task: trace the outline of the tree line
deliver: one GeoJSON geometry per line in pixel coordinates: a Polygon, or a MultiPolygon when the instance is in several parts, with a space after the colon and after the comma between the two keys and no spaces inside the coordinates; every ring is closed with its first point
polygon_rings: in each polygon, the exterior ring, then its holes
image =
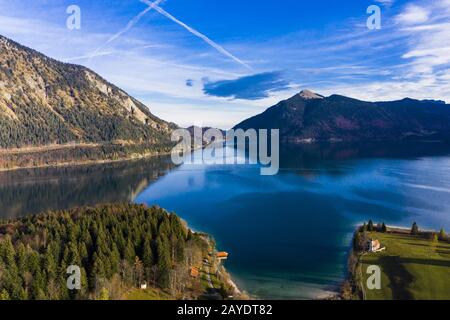
{"type": "MultiPolygon", "coordinates": [[[[371,219],[368,223],[364,222],[364,224],[360,227],[358,229],[354,237],[353,248],[357,251],[363,251],[366,249],[369,238],[367,232],[379,232],[384,233],[388,232],[388,228],[384,222],[380,224],[375,225],[371,219]]],[[[410,230],[410,234],[414,236],[422,236],[430,239],[434,243],[439,241],[448,242],[450,241],[450,238],[442,227],[439,232],[424,232],[420,230],[418,224],[414,221],[410,230]]]]}
{"type": "Polygon", "coordinates": [[[202,236],[191,232],[177,216],[157,207],[148,208],[142,205],[118,204],[48,213],[0,223],[0,299],[97,299],[118,298],[128,289],[138,287],[144,282],[175,294],[185,290],[189,279],[189,266],[196,260],[200,260],[208,245],[202,236]],[[72,265],[79,266],[81,273],[81,290],[70,290],[67,285],[67,268],[72,265]]]}

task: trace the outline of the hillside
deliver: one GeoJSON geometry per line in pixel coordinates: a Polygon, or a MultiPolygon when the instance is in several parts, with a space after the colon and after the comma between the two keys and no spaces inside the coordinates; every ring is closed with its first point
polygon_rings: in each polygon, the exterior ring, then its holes
{"type": "MultiPolygon", "coordinates": [[[[191,277],[191,267],[201,265],[203,260],[213,248],[212,241],[205,235],[191,232],[177,216],[157,207],[149,208],[140,205],[118,204],[48,213],[0,223],[0,300],[9,299],[17,300],[38,299],[121,299],[130,293],[144,295],[149,299],[197,299],[205,295],[206,289],[199,278],[191,277]],[[69,290],[66,284],[68,276],[65,270],[71,265],[79,266],[81,270],[81,290],[69,290]],[[139,287],[146,282],[149,287],[143,292],[139,287]]],[[[231,294],[225,288],[227,284],[223,283],[224,296],[231,294]]]]}
{"type": "Polygon", "coordinates": [[[299,143],[321,141],[374,141],[397,140],[450,140],[450,106],[441,101],[404,99],[399,101],[383,102],[366,102],[338,95],[326,97],[305,90],[287,100],[281,102],[262,113],[235,126],[246,130],[250,128],[261,129],[280,129],[282,142],[299,143]]]}
{"type": "Polygon", "coordinates": [[[62,63],[40,54],[0,35],[0,148],[16,148],[78,143],[94,143],[99,144],[115,142],[128,145],[144,144],[148,146],[164,146],[170,144],[170,133],[175,126],[154,116],[147,107],[91,70],[81,66],[62,63]]]}

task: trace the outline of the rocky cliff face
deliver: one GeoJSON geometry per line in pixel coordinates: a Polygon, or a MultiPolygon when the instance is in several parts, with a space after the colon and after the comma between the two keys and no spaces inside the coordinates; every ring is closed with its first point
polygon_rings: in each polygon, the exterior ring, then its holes
{"type": "Polygon", "coordinates": [[[41,146],[51,144],[63,144],[71,142],[96,143],[119,141],[125,143],[165,144],[170,142],[170,133],[175,126],[154,116],[147,107],[91,70],[81,66],[61,63],[4,37],[0,36],[0,148],[6,148],[30,146],[41,146]]]}
{"type": "Polygon", "coordinates": [[[238,124],[235,128],[250,129],[280,129],[280,134],[283,141],[294,143],[322,141],[369,141],[392,140],[450,140],[450,106],[441,101],[427,100],[422,101],[409,99],[387,102],[367,102],[337,95],[326,97],[307,91],[302,92],[270,108],[263,113],[238,124]]]}

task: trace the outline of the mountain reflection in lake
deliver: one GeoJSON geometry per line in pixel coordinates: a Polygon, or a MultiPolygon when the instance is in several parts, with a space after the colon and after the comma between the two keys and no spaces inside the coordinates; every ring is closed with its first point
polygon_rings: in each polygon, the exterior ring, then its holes
{"type": "Polygon", "coordinates": [[[393,225],[410,226],[414,220],[423,228],[450,228],[450,147],[444,143],[401,143],[304,145],[283,147],[280,154],[281,170],[277,176],[260,176],[259,166],[233,165],[183,165],[175,168],[168,157],[85,167],[21,170],[0,174],[0,218],[11,218],[53,209],[62,209],[111,202],[131,201],[160,206],[178,214],[194,228],[212,234],[220,247],[231,254],[226,266],[241,287],[257,297],[281,299],[315,298],[336,289],[346,275],[346,261],[353,231],[358,223],[371,219],[393,225]]]}
{"type": "Polygon", "coordinates": [[[136,196],[150,184],[169,171],[173,166],[169,157],[155,157],[149,159],[126,162],[121,162],[88,166],[61,167],[51,168],[24,169],[7,172],[0,172],[0,219],[19,217],[51,210],[68,209],[81,206],[90,206],[98,204],[124,202],[133,201],[136,196]]]}

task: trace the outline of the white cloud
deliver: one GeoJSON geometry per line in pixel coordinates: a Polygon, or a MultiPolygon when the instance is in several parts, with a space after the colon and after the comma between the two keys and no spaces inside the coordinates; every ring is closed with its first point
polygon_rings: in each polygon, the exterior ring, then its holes
{"type": "Polygon", "coordinates": [[[227,128],[295,94],[302,88],[308,88],[326,95],[335,93],[342,94],[365,100],[385,100],[409,97],[423,99],[444,99],[450,102],[450,16],[445,12],[450,12],[450,0],[430,3],[423,2],[417,11],[408,6],[397,16],[384,18],[386,22],[381,31],[369,32],[364,26],[358,27],[357,23],[345,25],[339,31],[335,28],[322,33],[308,35],[300,32],[258,42],[230,43],[225,45],[232,52],[245,52],[246,58],[258,72],[284,70],[292,74],[297,83],[288,90],[276,93],[265,99],[253,101],[236,100],[204,96],[201,80],[206,76],[212,80],[233,79],[247,75],[240,66],[214,51],[184,43],[193,38],[183,38],[185,32],[161,30],[156,23],[147,24],[144,31],[139,24],[124,37],[119,38],[97,52],[98,56],[89,61],[89,54],[112,37],[113,33],[123,27],[126,22],[107,32],[89,33],[83,29],[77,34],[43,19],[38,19],[31,14],[23,18],[0,16],[0,33],[59,60],[79,62],[94,70],[106,79],[127,91],[148,105],[151,111],[164,119],[183,125],[200,124],[203,119],[205,125],[227,128]],[[186,79],[194,79],[192,87],[186,86],[186,79]]]}
{"type": "Polygon", "coordinates": [[[404,30],[409,36],[411,40],[410,50],[403,55],[402,57],[406,59],[413,59],[413,69],[418,73],[433,73],[436,68],[450,64],[450,22],[423,25],[419,28],[413,28],[404,30]]]}
{"type": "Polygon", "coordinates": [[[412,4],[407,6],[405,10],[396,17],[397,22],[401,24],[408,25],[412,25],[424,23],[428,21],[430,13],[426,8],[412,4]]]}
{"type": "Polygon", "coordinates": [[[408,97],[416,99],[429,99],[435,97],[450,102],[450,83],[447,78],[445,80],[446,75],[442,75],[442,77],[428,76],[416,81],[409,81],[405,80],[399,81],[392,81],[374,82],[361,84],[343,85],[335,86],[331,89],[319,91],[319,93],[327,95],[336,93],[352,97],[366,101],[376,101],[399,100],[408,97]]]}
{"type": "Polygon", "coordinates": [[[396,0],[375,0],[375,2],[379,3],[387,7],[391,7],[395,1],[396,0]]]}

